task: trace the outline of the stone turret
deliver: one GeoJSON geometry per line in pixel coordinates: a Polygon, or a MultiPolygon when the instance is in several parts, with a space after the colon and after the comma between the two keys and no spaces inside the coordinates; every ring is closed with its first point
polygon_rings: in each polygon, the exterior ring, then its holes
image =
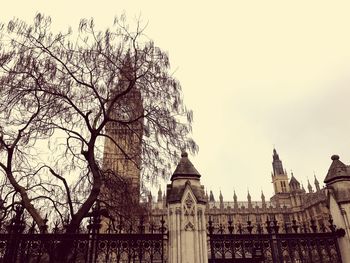
{"type": "Polygon", "coordinates": [[[299,181],[295,178],[293,172],[291,174],[291,178],[289,184],[291,191],[301,190],[300,189],[300,185],[299,181]]]}
{"type": "Polygon", "coordinates": [[[330,158],[332,159],[332,163],[330,167],[326,177],[324,181],[326,184],[328,192],[332,192],[334,196],[338,203],[343,203],[350,202],[350,168],[340,161],[338,155],[334,155],[330,158]]]}
{"type": "Polygon", "coordinates": [[[328,198],[328,203],[329,209],[334,221],[334,224],[339,228],[345,229],[345,236],[338,239],[339,247],[341,251],[342,257],[343,262],[350,262],[350,213],[349,215],[350,207],[350,168],[339,160],[339,155],[334,155],[331,157],[332,161],[324,182],[326,185],[326,191],[328,198]]]}
{"type": "Polygon", "coordinates": [[[207,240],[207,234],[205,214],[206,204],[206,199],[204,191],[204,187],[200,183],[200,175],[188,158],[187,153],[182,153],[180,161],[171,178],[171,184],[167,184],[168,229],[169,227],[169,263],[179,262],[184,263],[190,262],[197,263],[208,263],[207,240]]]}
{"type": "Polygon", "coordinates": [[[280,207],[281,204],[290,204],[290,188],[289,181],[287,173],[283,168],[282,161],[281,161],[277,152],[276,149],[273,149],[273,156],[272,154],[273,159],[272,166],[273,170],[272,175],[272,181],[274,189],[275,194],[271,197],[270,201],[276,205],[276,207],[280,207]]]}
{"type": "Polygon", "coordinates": [[[293,173],[292,171],[291,173],[291,179],[289,183],[289,184],[291,191],[291,196],[290,198],[291,202],[291,206],[296,208],[298,207],[300,208],[302,201],[302,197],[304,194],[305,193],[300,183],[296,178],[293,173]]]}

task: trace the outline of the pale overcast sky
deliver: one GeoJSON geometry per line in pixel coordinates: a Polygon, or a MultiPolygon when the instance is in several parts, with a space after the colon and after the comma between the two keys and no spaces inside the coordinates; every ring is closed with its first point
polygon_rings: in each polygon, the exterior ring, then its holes
{"type": "Polygon", "coordinates": [[[146,33],[161,48],[168,51],[174,75],[181,82],[186,105],[194,111],[193,136],[199,146],[199,154],[189,157],[202,175],[202,182],[208,190],[213,190],[217,198],[220,188],[226,200],[232,200],[234,188],[240,200],[246,200],[248,187],[253,200],[259,200],[262,189],[267,197],[272,196],[271,171],[272,151],[275,146],[287,171],[293,170],[295,176],[306,186],[308,177],[312,183],[314,171],[322,184],[331,161],[330,156],[336,153],[345,164],[350,163],[349,118],[350,106],[348,102],[350,97],[350,1],[171,1],[83,1],[28,0],[24,1],[4,1],[0,7],[0,20],[4,22],[14,17],[30,21],[38,11],[52,17],[55,28],[65,29],[69,26],[76,30],[80,18],[94,17],[97,25],[102,28],[112,24],[114,17],[124,12],[130,21],[141,14],[143,21],[148,22],[146,33]]]}

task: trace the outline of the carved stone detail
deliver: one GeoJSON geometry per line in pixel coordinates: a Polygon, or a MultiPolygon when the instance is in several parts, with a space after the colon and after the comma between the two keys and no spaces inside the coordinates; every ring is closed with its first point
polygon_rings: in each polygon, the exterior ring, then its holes
{"type": "Polygon", "coordinates": [[[183,213],[185,217],[184,220],[184,227],[185,231],[192,231],[196,228],[194,227],[195,209],[195,201],[191,194],[189,193],[187,193],[186,197],[183,203],[183,213]]]}
{"type": "Polygon", "coordinates": [[[188,222],[185,226],[185,231],[194,231],[195,229],[193,224],[191,223],[193,222],[188,222]]]}
{"type": "Polygon", "coordinates": [[[185,202],[187,209],[190,209],[192,207],[193,203],[193,201],[190,195],[191,194],[188,194],[187,199],[186,198],[185,202]]]}

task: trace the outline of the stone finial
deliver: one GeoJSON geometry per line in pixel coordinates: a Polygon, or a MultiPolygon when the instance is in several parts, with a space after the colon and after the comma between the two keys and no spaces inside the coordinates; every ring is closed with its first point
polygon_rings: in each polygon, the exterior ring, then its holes
{"type": "Polygon", "coordinates": [[[221,204],[223,201],[223,196],[221,191],[220,189],[220,193],[219,198],[221,204]]]}
{"type": "Polygon", "coordinates": [[[262,206],[263,209],[266,209],[267,205],[266,207],[266,202],[265,197],[263,191],[261,191],[261,194],[262,206]]]}
{"type": "Polygon", "coordinates": [[[339,179],[344,180],[350,180],[350,176],[347,167],[344,163],[339,160],[339,156],[338,155],[334,155],[331,157],[332,163],[329,169],[325,179],[324,178],[324,183],[328,184],[333,182],[339,179]]]}
{"type": "Polygon", "coordinates": [[[314,184],[317,192],[320,191],[320,186],[319,182],[316,177],[315,172],[314,174],[314,184]]]}
{"type": "Polygon", "coordinates": [[[198,179],[199,179],[201,175],[200,174],[196,169],[189,159],[188,156],[187,152],[182,152],[180,161],[179,162],[171,178],[171,182],[172,181],[178,178],[198,179]]]}
{"type": "Polygon", "coordinates": [[[220,209],[224,209],[223,196],[221,192],[221,189],[220,191],[219,199],[220,201],[220,209]]]}
{"type": "Polygon", "coordinates": [[[248,196],[247,194],[248,204],[248,209],[252,209],[252,206],[251,197],[248,189],[248,196]]]}
{"type": "Polygon", "coordinates": [[[249,189],[248,191],[247,198],[248,202],[251,202],[251,196],[249,192],[249,189]]]}
{"type": "Polygon", "coordinates": [[[308,190],[310,194],[311,192],[312,194],[313,190],[311,185],[308,179],[308,190]]]}
{"type": "Polygon", "coordinates": [[[209,198],[209,202],[215,202],[215,200],[212,190],[210,190],[209,198]]]}
{"type": "Polygon", "coordinates": [[[233,201],[234,199],[234,209],[238,209],[237,195],[236,194],[234,189],[233,201]]]}
{"type": "Polygon", "coordinates": [[[331,160],[336,161],[334,160],[339,160],[339,156],[337,155],[332,155],[331,158],[331,160]]]}

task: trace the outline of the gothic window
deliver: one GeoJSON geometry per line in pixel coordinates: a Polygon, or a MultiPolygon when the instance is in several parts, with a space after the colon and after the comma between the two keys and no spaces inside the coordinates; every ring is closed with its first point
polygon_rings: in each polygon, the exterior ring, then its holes
{"type": "Polygon", "coordinates": [[[287,192],[286,183],[285,181],[281,181],[280,183],[281,183],[282,192],[287,192]]]}

